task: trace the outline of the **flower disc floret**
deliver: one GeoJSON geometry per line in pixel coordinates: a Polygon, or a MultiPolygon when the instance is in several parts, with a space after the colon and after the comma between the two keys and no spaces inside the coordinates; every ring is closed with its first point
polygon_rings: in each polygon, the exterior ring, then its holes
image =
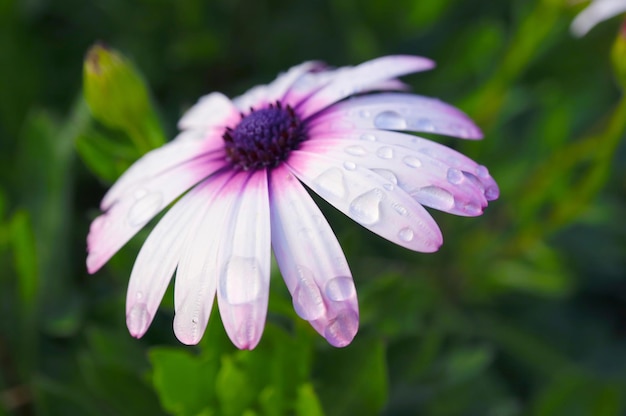
{"type": "Polygon", "coordinates": [[[263,109],[257,110],[251,109],[250,113],[242,116],[241,120],[234,129],[228,127],[223,136],[227,158],[234,167],[245,170],[252,170],[277,167],[280,163],[286,159],[291,151],[298,148],[299,144],[305,139],[303,124],[290,106],[283,107],[280,102],[263,109]]]}

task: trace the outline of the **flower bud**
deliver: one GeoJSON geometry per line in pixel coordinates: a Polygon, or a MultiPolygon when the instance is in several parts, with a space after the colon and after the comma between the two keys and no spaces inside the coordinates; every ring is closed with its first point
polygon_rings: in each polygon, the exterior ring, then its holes
{"type": "Polygon", "coordinates": [[[126,130],[143,119],[150,116],[151,109],[147,89],[142,78],[132,65],[119,53],[101,44],[96,44],[89,49],[84,62],[83,73],[83,82],[84,96],[94,117],[101,122],[109,127],[126,130]]]}

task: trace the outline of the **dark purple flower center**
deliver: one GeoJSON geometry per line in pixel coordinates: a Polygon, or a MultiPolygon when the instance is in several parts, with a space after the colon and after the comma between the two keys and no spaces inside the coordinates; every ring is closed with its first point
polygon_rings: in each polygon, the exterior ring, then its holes
{"type": "Polygon", "coordinates": [[[286,159],[291,151],[298,148],[299,144],[307,137],[303,124],[290,106],[283,107],[279,101],[265,109],[253,110],[247,115],[242,115],[242,119],[234,129],[228,128],[223,136],[228,160],[235,167],[246,170],[268,168],[274,168],[286,159]]]}

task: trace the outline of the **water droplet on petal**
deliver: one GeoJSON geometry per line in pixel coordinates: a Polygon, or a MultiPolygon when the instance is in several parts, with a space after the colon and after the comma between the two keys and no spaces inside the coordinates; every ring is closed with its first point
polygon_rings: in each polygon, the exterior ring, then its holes
{"type": "Polygon", "coordinates": [[[144,303],[135,303],[131,308],[126,317],[127,322],[127,326],[131,335],[134,337],[138,338],[144,335],[148,328],[151,321],[151,317],[144,303]]]}
{"type": "Polygon", "coordinates": [[[355,221],[365,225],[372,225],[376,223],[380,220],[380,203],[384,198],[385,196],[382,190],[376,188],[361,195],[354,199],[350,205],[349,209],[350,215],[355,221]]]}
{"type": "Polygon", "coordinates": [[[239,305],[251,302],[258,298],[262,292],[262,284],[266,280],[262,273],[259,261],[255,258],[249,257],[234,256],[225,264],[223,272],[219,279],[219,286],[222,297],[232,305],[239,305]]]}
{"type": "Polygon", "coordinates": [[[482,209],[478,204],[472,203],[471,202],[461,206],[460,209],[468,215],[471,216],[476,216],[481,214],[482,213],[482,209]]]}
{"type": "Polygon", "coordinates": [[[421,167],[422,163],[421,164],[421,160],[416,157],[412,156],[405,156],[403,159],[403,163],[408,166],[411,167],[416,168],[421,167]]]}
{"type": "Polygon", "coordinates": [[[498,199],[499,195],[499,188],[495,185],[491,186],[489,186],[485,191],[485,197],[488,201],[492,201],[498,199]]]}
{"type": "Polygon", "coordinates": [[[454,207],[454,197],[450,192],[442,188],[435,186],[427,186],[420,189],[412,194],[415,199],[421,204],[437,209],[445,211],[449,210],[454,207]]]}
{"type": "Polygon", "coordinates": [[[356,292],[352,278],[348,276],[341,276],[330,279],[325,285],[324,290],[326,295],[330,300],[339,302],[344,301],[351,298],[355,296],[356,292]]]}
{"type": "Polygon", "coordinates": [[[349,146],[344,149],[346,153],[347,153],[354,156],[362,156],[366,154],[367,152],[365,148],[361,146],[357,145],[351,145],[353,146],[349,146]]]}
{"type": "Polygon", "coordinates": [[[344,162],[343,166],[344,166],[345,169],[351,171],[356,169],[356,164],[352,162],[344,162]]]}
{"type": "Polygon", "coordinates": [[[144,295],[143,296],[143,292],[139,291],[137,293],[136,291],[135,299],[139,301],[140,300],[142,299],[144,295]]]}
{"type": "Polygon", "coordinates": [[[140,226],[145,224],[161,210],[163,199],[161,192],[153,192],[151,193],[146,193],[131,206],[128,215],[128,221],[131,226],[140,226]]]}
{"type": "Polygon", "coordinates": [[[483,178],[489,178],[490,176],[488,169],[484,166],[482,165],[478,165],[475,170],[477,176],[483,178]]]}
{"type": "Polygon", "coordinates": [[[346,188],[343,174],[339,168],[332,168],[325,171],[316,178],[313,182],[317,185],[322,196],[329,195],[340,198],[344,198],[346,194],[346,188]]]}
{"type": "Polygon", "coordinates": [[[374,125],[381,129],[398,130],[402,130],[407,128],[407,124],[405,119],[401,115],[394,111],[384,111],[376,116],[374,120],[374,125]]]}
{"type": "Polygon", "coordinates": [[[482,182],[477,176],[469,172],[464,171],[462,172],[465,178],[466,178],[479,189],[484,190],[484,186],[482,182]]]}
{"type": "Polygon", "coordinates": [[[415,126],[415,130],[418,131],[429,132],[433,132],[435,131],[435,127],[433,123],[430,119],[426,118],[421,118],[416,121],[415,126]]]}
{"type": "Polygon", "coordinates": [[[307,268],[303,266],[296,266],[299,275],[297,284],[292,296],[293,304],[295,312],[303,319],[309,321],[318,319],[325,315],[326,309],[321,293],[316,283],[312,272],[307,268]]]}
{"type": "Polygon", "coordinates": [[[449,168],[447,172],[447,179],[449,183],[456,185],[460,184],[464,179],[464,177],[463,173],[459,170],[455,168],[449,168]]]}
{"type": "Polygon", "coordinates": [[[393,203],[392,206],[393,209],[398,213],[403,216],[407,216],[408,214],[408,210],[402,205],[398,203],[393,203]]]}
{"type": "Polygon", "coordinates": [[[384,146],[377,150],[377,156],[383,159],[392,159],[394,154],[392,147],[384,146]]]}
{"type": "Polygon", "coordinates": [[[399,231],[398,236],[402,241],[408,242],[412,241],[414,237],[414,233],[412,229],[405,227],[399,231]]]}
{"type": "Polygon", "coordinates": [[[372,134],[367,133],[360,135],[360,139],[365,141],[369,141],[373,142],[376,141],[376,137],[372,134]]]}
{"type": "Polygon", "coordinates": [[[358,315],[355,311],[348,309],[339,312],[336,317],[332,319],[324,331],[324,336],[330,344],[336,347],[343,347],[347,345],[352,341],[358,330],[358,315]]]}
{"type": "Polygon", "coordinates": [[[136,200],[138,200],[144,197],[148,194],[148,191],[145,189],[138,189],[134,191],[133,195],[136,200]]]}
{"type": "Polygon", "coordinates": [[[394,185],[398,185],[398,180],[396,175],[390,170],[386,169],[370,169],[394,185]]]}
{"type": "Polygon", "coordinates": [[[370,111],[366,110],[361,110],[359,113],[360,117],[365,118],[370,118],[371,116],[371,115],[370,111]]]}

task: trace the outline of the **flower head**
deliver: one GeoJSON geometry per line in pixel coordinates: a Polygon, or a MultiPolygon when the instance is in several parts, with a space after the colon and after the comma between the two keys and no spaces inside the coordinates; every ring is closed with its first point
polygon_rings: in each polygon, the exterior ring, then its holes
{"type": "Polygon", "coordinates": [[[570,27],[571,31],[575,36],[580,37],[585,35],[600,22],[607,20],[622,13],[626,12],[626,0],[593,0],[583,11],[579,13],[573,21],[570,27]]]}
{"type": "Polygon", "coordinates": [[[289,70],[267,86],[258,86],[231,101],[218,92],[202,97],[178,122],[182,132],[171,142],[139,159],[110,189],[100,205],[104,213],[93,221],[88,238],[87,270],[93,274],[158,212],[180,197],[156,225],[139,252],[131,274],[127,296],[127,325],[132,336],[139,337],[146,333],[172,275],[176,272],[174,334],[185,344],[198,343],[205,329],[215,296],[227,334],[238,348],[253,349],[262,336],[268,303],[271,246],[297,312],[334,346],[349,345],[358,330],[358,299],[350,270],[336,237],[303,183],[346,215],[382,237],[414,251],[433,252],[443,243],[440,230],[423,205],[466,217],[480,215],[489,201],[497,198],[500,190],[485,168],[450,148],[404,132],[429,132],[469,139],[481,139],[482,133],[463,112],[436,99],[399,92],[407,89],[398,76],[433,68],[433,62],[421,57],[387,56],[352,67],[329,69],[317,62],[307,62],[289,70]]]}

